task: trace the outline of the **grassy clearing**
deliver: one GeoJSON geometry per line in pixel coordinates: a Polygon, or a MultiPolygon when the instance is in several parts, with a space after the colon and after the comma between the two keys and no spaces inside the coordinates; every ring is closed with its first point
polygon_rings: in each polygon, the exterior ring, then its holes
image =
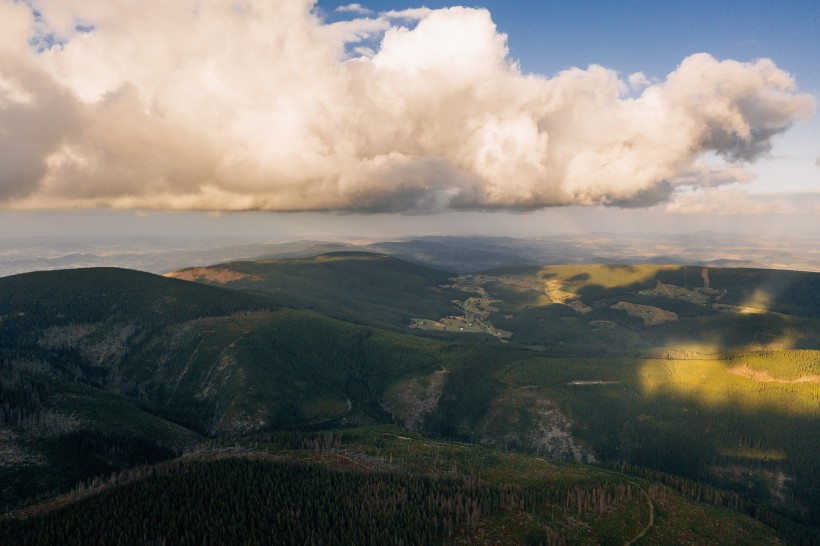
{"type": "Polygon", "coordinates": [[[630,303],[621,301],[611,307],[613,309],[626,311],[628,315],[639,318],[648,326],[661,324],[667,322],[676,322],[678,319],[678,315],[670,311],[651,306],[630,303]]]}
{"type": "Polygon", "coordinates": [[[732,366],[744,365],[754,370],[764,372],[772,377],[783,380],[796,380],[807,377],[815,377],[820,375],[820,350],[783,350],[781,351],[770,351],[735,355],[731,359],[732,366]]]}
{"type": "Polygon", "coordinates": [[[725,360],[691,360],[681,361],[659,360],[647,360],[642,363],[639,373],[640,383],[645,394],[652,396],[671,394],[690,399],[699,405],[709,407],[722,406],[730,404],[751,410],[768,409],[788,414],[812,416],[820,416],[820,384],[802,383],[765,383],[734,373],[725,360]]]}

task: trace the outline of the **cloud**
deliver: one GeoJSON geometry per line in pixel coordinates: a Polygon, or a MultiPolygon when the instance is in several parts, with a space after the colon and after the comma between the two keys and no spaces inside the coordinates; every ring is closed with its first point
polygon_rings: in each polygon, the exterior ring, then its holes
{"type": "Polygon", "coordinates": [[[820,156],[819,154],[815,161],[815,165],[819,167],[820,167],[820,156]]]}
{"type": "Polygon", "coordinates": [[[397,19],[411,21],[415,20],[417,21],[429,16],[432,11],[430,8],[423,7],[421,8],[411,8],[400,10],[390,10],[381,13],[381,16],[390,19],[397,19]]]}
{"type": "Polygon", "coordinates": [[[338,6],[334,11],[341,13],[350,13],[358,15],[369,15],[373,13],[373,11],[369,9],[364,7],[358,3],[353,3],[346,5],[338,6]]]}
{"type": "Polygon", "coordinates": [[[449,209],[529,209],[568,204],[646,207],[691,191],[749,179],[743,165],[769,153],[772,137],[814,112],[814,98],[797,92],[792,77],[767,59],[746,63],[698,54],[688,57],[661,82],[634,75],[624,82],[615,71],[599,66],[569,69],[550,78],[523,74],[508,54],[506,35],[498,32],[488,11],[458,7],[398,11],[326,24],[309,0],[183,0],[134,4],[123,0],[31,0],[40,15],[36,19],[27,3],[0,0],[0,205],[7,208],[86,207],[223,210],[321,210],[427,212],[449,209]]]}
{"type": "Polygon", "coordinates": [[[817,199],[806,200],[806,194],[789,195],[789,194],[780,195],[750,194],[736,188],[707,188],[700,191],[683,193],[675,196],[664,208],[665,212],[677,214],[733,215],[764,214],[780,214],[805,212],[807,202],[817,199]]]}
{"type": "Polygon", "coordinates": [[[676,183],[680,186],[687,186],[692,188],[699,187],[715,187],[728,185],[738,183],[748,183],[753,181],[757,176],[742,166],[717,164],[713,161],[701,161],[688,170],[682,171],[676,176],[676,183]]]}
{"type": "Polygon", "coordinates": [[[629,75],[627,79],[630,88],[634,90],[641,90],[649,86],[652,82],[647,78],[643,72],[637,72],[629,75]]]}

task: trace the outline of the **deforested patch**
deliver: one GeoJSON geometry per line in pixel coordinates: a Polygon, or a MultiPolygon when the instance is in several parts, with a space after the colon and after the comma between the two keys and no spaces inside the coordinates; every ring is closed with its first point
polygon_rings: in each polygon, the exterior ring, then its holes
{"type": "Polygon", "coordinates": [[[217,284],[225,284],[245,279],[252,281],[261,281],[264,279],[257,275],[252,275],[239,272],[226,267],[200,267],[180,270],[167,274],[166,277],[189,281],[216,283],[217,284]]]}
{"type": "Polygon", "coordinates": [[[798,377],[794,379],[786,379],[774,377],[766,371],[756,370],[752,368],[747,364],[730,368],[728,371],[733,374],[748,378],[756,382],[764,383],[769,382],[786,384],[799,383],[820,383],[820,376],[816,375],[807,375],[798,377]]]}
{"type": "Polygon", "coordinates": [[[196,399],[203,400],[208,398],[215,393],[230,380],[238,363],[237,359],[231,354],[223,351],[218,358],[217,362],[213,366],[209,368],[199,390],[196,395],[196,399]]]}
{"type": "Polygon", "coordinates": [[[629,302],[621,301],[611,307],[613,309],[626,311],[629,315],[643,320],[644,324],[649,326],[661,324],[667,322],[676,322],[679,318],[676,313],[656,307],[652,306],[631,303],[629,302]]]}
{"type": "Polygon", "coordinates": [[[128,350],[128,341],[137,331],[136,324],[129,322],[122,323],[116,322],[100,322],[96,323],[71,324],[60,326],[53,326],[43,330],[38,341],[39,345],[46,349],[76,349],[84,360],[91,365],[105,367],[113,367],[124,357],[128,350]]]}
{"type": "Polygon", "coordinates": [[[22,419],[19,424],[20,428],[32,436],[41,437],[50,437],[70,432],[79,429],[82,423],[76,416],[54,411],[45,410],[39,411],[22,419]]]}
{"type": "Polygon", "coordinates": [[[596,457],[590,452],[585,452],[575,441],[571,433],[572,423],[568,417],[563,413],[555,403],[545,398],[539,398],[534,405],[534,409],[537,416],[535,430],[529,435],[536,447],[536,451],[542,451],[553,457],[581,461],[594,462],[596,457]]]}
{"type": "Polygon", "coordinates": [[[245,434],[259,430],[268,425],[269,417],[269,413],[266,407],[260,405],[253,411],[240,411],[236,408],[232,408],[227,411],[216,421],[212,427],[211,434],[228,435],[245,434]]]}
{"type": "Polygon", "coordinates": [[[41,347],[48,349],[53,349],[78,348],[83,340],[95,331],[102,327],[103,323],[100,322],[96,323],[72,323],[62,326],[52,326],[42,330],[38,343],[41,347]]]}
{"type": "Polygon", "coordinates": [[[444,369],[428,375],[402,380],[395,384],[386,394],[382,404],[385,409],[401,422],[407,429],[419,431],[425,418],[431,414],[436,407],[441,396],[448,372],[444,369]]]}
{"type": "Polygon", "coordinates": [[[782,505],[794,501],[789,492],[795,477],[787,475],[781,469],[768,469],[756,466],[738,465],[729,465],[727,466],[713,466],[710,470],[716,476],[741,484],[745,487],[751,488],[758,484],[763,484],[768,490],[775,502],[782,505]]]}
{"type": "Polygon", "coordinates": [[[0,468],[5,467],[11,467],[23,465],[41,465],[45,464],[45,459],[39,454],[25,447],[19,442],[16,434],[12,431],[5,427],[0,426],[0,468]]]}
{"type": "Polygon", "coordinates": [[[504,449],[515,449],[567,460],[594,462],[596,459],[592,451],[578,444],[572,434],[572,421],[563,413],[555,402],[546,397],[528,389],[508,388],[495,400],[477,428],[477,435],[480,443],[504,449]]]}

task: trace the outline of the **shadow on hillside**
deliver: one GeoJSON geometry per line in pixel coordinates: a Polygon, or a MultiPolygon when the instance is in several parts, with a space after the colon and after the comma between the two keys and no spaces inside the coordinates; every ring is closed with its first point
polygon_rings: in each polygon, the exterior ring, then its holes
{"type": "MultiPolygon", "coordinates": [[[[538,278],[560,281],[565,291],[572,290],[591,311],[582,314],[565,305],[540,306],[516,317],[518,324],[498,325],[512,331],[519,346],[540,343],[531,363],[520,365],[519,380],[511,386],[553,398],[574,418],[576,434],[605,460],[622,461],[692,479],[705,481],[736,492],[749,502],[771,507],[797,521],[820,525],[820,431],[816,425],[820,419],[820,389],[811,377],[820,374],[820,274],[800,272],[746,269],[728,270],[681,266],[657,268],[649,275],[650,266],[595,266],[586,273],[569,268],[544,271],[538,278]],[[677,313],[677,319],[655,325],[612,306],[622,301],[654,306],[677,313]],[[599,375],[584,375],[584,361],[599,375]],[[608,324],[596,330],[584,324],[608,324]],[[539,376],[538,366],[551,370],[539,376]]],[[[465,379],[482,377],[481,364],[461,374],[465,379]]],[[[476,411],[453,406],[457,422],[476,411]]],[[[522,432],[524,424],[510,422],[510,434],[522,432]]]]}

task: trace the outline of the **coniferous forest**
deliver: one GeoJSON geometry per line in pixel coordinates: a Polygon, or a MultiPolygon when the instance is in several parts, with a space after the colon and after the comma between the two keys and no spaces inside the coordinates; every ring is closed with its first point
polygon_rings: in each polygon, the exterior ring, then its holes
{"type": "Polygon", "coordinates": [[[565,266],[507,269],[458,276],[376,255],[339,253],[317,258],[229,264],[180,272],[177,280],[113,268],[32,273],[0,279],[0,534],[13,544],[467,544],[671,543],[818,544],[820,496],[820,337],[820,274],[662,266],[565,266]]]}

